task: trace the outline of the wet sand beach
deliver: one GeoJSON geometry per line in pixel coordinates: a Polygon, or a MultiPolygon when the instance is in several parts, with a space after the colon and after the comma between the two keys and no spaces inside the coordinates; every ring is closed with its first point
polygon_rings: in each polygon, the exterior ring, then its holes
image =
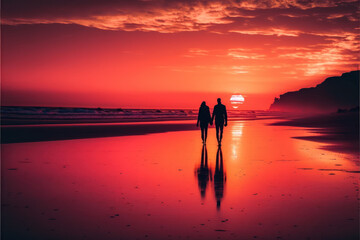
{"type": "Polygon", "coordinates": [[[149,122],[145,123],[141,122],[130,123],[90,124],[48,124],[26,125],[16,125],[4,126],[2,129],[2,133],[1,143],[7,143],[35,142],[42,141],[49,141],[73,139],[77,139],[109,137],[123,136],[138,135],[154,133],[159,133],[173,131],[195,130],[197,129],[194,121],[165,121],[161,122],[149,122]]]}
{"type": "MultiPolygon", "coordinates": [[[[136,124],[126,133],[122,126],[92,125],[83,128],[76,126],[65,131],[86,132],[81,138],[73,139],[68,133],[67,138],[43,139],[3,140],[2,151],[2,239],[335,239],[359,239],[359,154],[326,149],[327,143],[303,140],[296,137],[322,136],[303,127],[269,125],[276,121],[267,119],[255,121],[231,121],[224,131],[224,137],[221,149],[216,144],[214,128],[210,128],[206,149],[201,145],[200,130],[194,130],[194,122],[136,124]],[[207,166],[204,158],[207,154],[207,166]],[[99,134],[103,131],[109,134],[99,134]]],[[[42,130],[49,133],[59,126],[42,130]]],[[[28,135],[37,134],[34,129],[28,135]]]]}
{"type": "Polygon", "coordinates": [[[308,129],[315,134],[308,136],[296,136],[293,138],[326,143],[328,144],[321,148],[338,152],[346,152],[354,154],[359,154],[360,147],[359,142],[359,112],[338,113],[326,114],[321,114],[313,116],[300,117],[298,116],[290,120],[278,121],[271,124],[277,126],[285,126],[304,127],[308,129]]]}

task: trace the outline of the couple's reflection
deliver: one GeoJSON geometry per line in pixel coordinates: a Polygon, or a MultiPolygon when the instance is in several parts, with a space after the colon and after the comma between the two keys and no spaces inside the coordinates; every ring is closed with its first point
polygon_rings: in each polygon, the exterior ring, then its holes
{"type": "MultiPolygon", "coordinates": [[[[214,175],[213,180],[214,178],[214,191],[217,204],[217,209],[219,210],[221,205],[221,201],[224,195],[224,186],[226,179],[226,175],[224,171],[223,156],[221,146],[219,146],[217,152],[216,159],[216,163],[214,175]]],[[[212,174],[211,170],[208,165],[208,157],[206,145],[203,145],[201,155],[201,159],[200,166],[196,170],[198,180],[198,184],[202,200],[205,198],[206,190],[209,182],[212,181],[212,174]]]]}
{"type": "Polygon", "coordinates": [[[222,146],[219,146],[217,151],[216,160],[216,165],[214,175],[214,187],[215,195],[217,203],[217,209],[219,210],[221,205],[221,201],[224,195],[224,186],[226,179],[226,175],[224,171],[223,158],[221,147],[222,146]]]}
{"type": "Polygon", "coordinates": [[[203,145],[201,155],[201,160],[200,167],[198,167],[196,171],[198,180],[198,184],[201,196],[201,198],[204,198],[205,196],[207,186],[212,177],[211,174],[211,170],[208,166],[208,157],[206,145],[203,145]]]}

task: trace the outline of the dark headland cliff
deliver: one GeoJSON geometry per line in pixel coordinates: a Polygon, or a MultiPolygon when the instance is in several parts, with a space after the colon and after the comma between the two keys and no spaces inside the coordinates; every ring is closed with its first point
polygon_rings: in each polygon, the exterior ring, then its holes
{"type": "Polygon", "coordinates": [[[280,97],[275,99],[273,103],[270,107],[270,110],[277,111],[300,112],[308,111],[323,112],[348,111],[358,111],[359,101],[359,75],[360,71],[353,71],[351,72],[344,73],[340,76],[330,77],[315,87],[301,89],[297,91],[290,92],[280,95],[280,97]]]}

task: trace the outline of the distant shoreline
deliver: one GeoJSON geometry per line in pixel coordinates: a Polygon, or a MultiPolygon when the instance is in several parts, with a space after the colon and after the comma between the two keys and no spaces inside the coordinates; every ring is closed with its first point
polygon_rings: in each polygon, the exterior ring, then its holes
{"type": "MultiPolygon", "coordinates": [[[[177,120],[171,119],[170,121],[162,120],[158,121],[154,120],[145,122],[144,121],[124,122],[113,122],[101,123],[97,122],[89,123],[73,123],[71,124],[62,122],[58,124],[34,124],[30,125],[26,124],[22,125],[2,125],[1,130],[1,143],[4,144],[11,143],[34,142],[47,141],[64,140],[90,138],[113,137],[121,136],[140,135],[155,133],[171,132],[176,131],[199,130],[196,126],[196,119],[184,120],[185,119],[177,120]]],[[[244,119],[237,118],[229,119],[229,121],[241,121],[274,119],[274,117],[262,118],[242,118],[244,119]]]]}
{"type": "Polygon", "coordinates": [[[159,123],[149,124],[143,123],[135,124],[93,125],[74,125],[50,126],[22,126],[2,127],[1,132],[1,144],[11,143],[34,142],[64,140],[90,138],[113,137],[121,136],[140,135],[154,133],[159,133],[173,131],[196,130],[197,128],[194,122],[188,123],[159,123]]]}
{"type": "MultiPolygon", "coordinates": [[[[63,120],[43,119],[2,119],[2,124],[1,122],[2,127],[12,126],[33,125],[56,125],[60,124],[64,125],[83,124],[105,124],[128,123],[149,123],[158,122],[181,121],[196,121],[196,117],[189,117],[187,118],[165,118],[157,119],[153,118],[145,119],[67,119],[63,120]]],[[[253,120],[276,119],[281,119],[286,117],[276,116],[272,116],[254,117],[248,116],[250,117],[229,117],[229,121],[253,120]]]]}
{"type": "MultiPolygon", "coordinates": [[[[73,120],[66,121],[60,120],[49,123],[45,121],[41,122],[35,119],[33,123],[27,120],[26,124],[15,123],[8,125],[1,124],[1,144],[32,142],[95,138],[127,136],[169,132],[199,130],[196,126],[196,118],[192,117],[186,119],[182,118],[156,119],[133,119],[132,121],[124,120],[120,122],[115,119],[109,119],[105,122],[99,122],[97,118],[87,122],[80,120],[75,121],[73,120]]],[[[293,115],[279,114],[276,116],[269,116],[238,118],[234,117],[229,119],[229,121],[247,121],[273,119],[275,121],[269,126],[290,126],[308,128],[310,132],[314,132],[314,136],[293,136],[293,138],[319,142],[327,144],[321,148],[332,151],[355,154],[359,154],[359,118],[358,113],[339,113],[307,116],[293,115]]]]}

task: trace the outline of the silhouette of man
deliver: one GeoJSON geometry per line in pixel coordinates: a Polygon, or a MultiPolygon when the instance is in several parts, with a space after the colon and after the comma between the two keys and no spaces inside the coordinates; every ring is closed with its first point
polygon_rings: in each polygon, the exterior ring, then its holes
{"type": "Polygon", "coordinates": [[[221,141],[223,136],[223,127],[226,126],[227,126],[227,113],[225,105],[224,106],[221,102],[221,98],[218,98],[217,100],[218,104],[214,106],[213,115],[212,114],[211,124],[211,126],[215,117],[216,134],[217,140],[219,145],[221,145],[221,141]]]}

